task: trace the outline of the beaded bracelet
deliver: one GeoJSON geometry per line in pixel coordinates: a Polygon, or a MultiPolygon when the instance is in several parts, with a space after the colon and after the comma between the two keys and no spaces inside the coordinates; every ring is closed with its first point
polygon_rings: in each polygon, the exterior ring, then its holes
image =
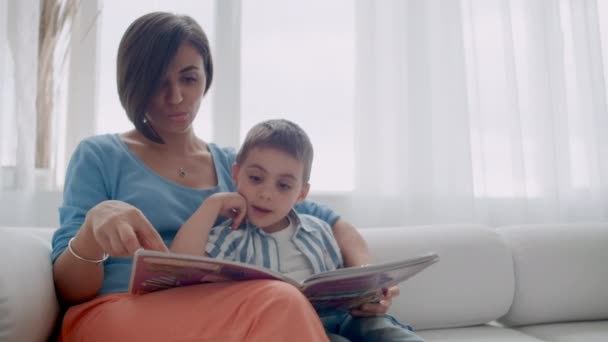
{"type": "Polygon", "coordinates": [[[74,251],[72,247],[72,243],[74,239],[74,237],[73,237],[69,240],[68,245],[68,249],[73,256],[78,259],[86,262],[98,264],[102,263],[108,259],[110,255],[105,252],[100,260],[94,260],[85,258],[79,255],[74,251]]]}

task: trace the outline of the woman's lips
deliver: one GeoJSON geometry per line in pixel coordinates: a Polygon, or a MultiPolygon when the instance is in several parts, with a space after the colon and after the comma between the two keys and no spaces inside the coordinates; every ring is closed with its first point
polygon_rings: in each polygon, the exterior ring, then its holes
{"type": "Polygon", "coordinates": [[[175,121],[185,121],[188,117],[188,113],[184,113],[177,113],[171,114],[168,116],[170,120],[175,121]]]}

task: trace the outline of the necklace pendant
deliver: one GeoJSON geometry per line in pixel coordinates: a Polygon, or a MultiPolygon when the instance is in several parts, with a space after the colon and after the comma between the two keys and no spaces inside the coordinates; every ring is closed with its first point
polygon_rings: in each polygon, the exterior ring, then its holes
{"type": "Polygon", "coordinates": [[[186,172],[185,168],[181,167],[178,170],[179,175],[182,179],[183,178],[186,176],[186,172]]]}

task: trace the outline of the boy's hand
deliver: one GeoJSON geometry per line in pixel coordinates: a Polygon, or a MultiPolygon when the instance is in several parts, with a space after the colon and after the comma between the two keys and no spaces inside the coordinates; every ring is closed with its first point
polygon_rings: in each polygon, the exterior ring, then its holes
{"type": "Polygon", "coordinates": [[[247,210],[247,203],[244,197],[238,193],[234,192],[225,192],[223,193],[219,193],[212,195],[219,204],[219,215],[227,217],[232,219],[232,229],[237,229],[245,218],[247,210]]]}
{"type": "Polygon", "coordinates": [[[367,303],[362,305],[358,308],[350,311],[351,315],[359,317],[364,317],[381,316],[387,313],[390,308],[392,304],[392,298],[399,296],[400,292],[399,288],[396,285],[387,289],[382,290],[383,294],[383,298],[377,303],[367,303]]]}

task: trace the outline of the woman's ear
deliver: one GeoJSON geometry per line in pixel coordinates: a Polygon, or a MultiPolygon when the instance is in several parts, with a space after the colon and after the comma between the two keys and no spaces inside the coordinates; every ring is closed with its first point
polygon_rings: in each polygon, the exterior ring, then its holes
{"type": "Polygon", "coordinates": [[[303,185],[300,193],[297,200],[296,204],[300,203],[306,199],[308,193],[310,188],[310,184],[308,183],[307,183],[303,185]]]}

